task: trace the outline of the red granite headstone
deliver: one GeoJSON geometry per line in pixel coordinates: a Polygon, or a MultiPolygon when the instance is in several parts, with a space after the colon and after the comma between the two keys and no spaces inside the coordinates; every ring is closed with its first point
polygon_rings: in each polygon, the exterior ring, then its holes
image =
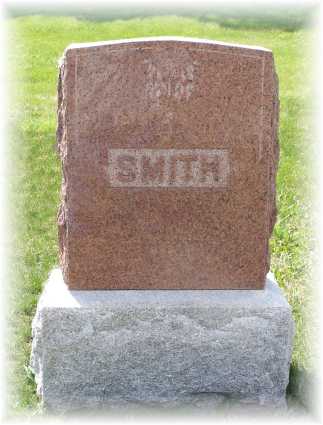
{"type": "Polygon", "coordinates": [[[66,50],[60,66],[58,124],[58,147],[63,167],[62,200],[58,218],[59,230],[60,259],[65,281],[71,289],[262,289],[269,266],[268,242],[275,220],[275,180],[278,157],[277,133],[278,119],[278,90],[272,53],[264,48],[233,45],[203,40],[161,38],[71,45],[66,50]]]}

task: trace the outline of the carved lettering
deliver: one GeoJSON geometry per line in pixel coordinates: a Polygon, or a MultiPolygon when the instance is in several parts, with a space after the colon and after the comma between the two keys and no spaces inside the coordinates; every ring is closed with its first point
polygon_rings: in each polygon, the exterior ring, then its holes
{"type": "Polygon", "coordinates": [[[111,149],[108,153],[108,171],[109,183],[111,187],[158,187],[162,188],[181,187],[185,188],[194,187],[206,187],[218,189],[224,189],[228,187],[229,179],[229,156],[227,150],[217,149],[208,150],[206,149],[163,149],[159,150],[147,149],[111,149]]]}

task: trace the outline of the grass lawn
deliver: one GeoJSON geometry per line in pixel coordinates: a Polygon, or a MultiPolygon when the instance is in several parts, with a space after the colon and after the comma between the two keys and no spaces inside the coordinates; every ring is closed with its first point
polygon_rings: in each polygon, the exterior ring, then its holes
{"type": "Polygon", "coordinates": [[[280,137],[281,155],[277,186],[279,214],[271,244],[272,250],[272,268],[292,307],[296,325],[296,334],[292,365],[292,384],[300,371],[313,368],[313,346],[309,329],[314,326],[315,316],[308,307],[312,302],[313,265],[315,256],[315,237],[312,225],[314,217],[312,213],[315,176],[310,165],[315,157],[316,146],[311,121],[313,110],[310,72],[312,67],[309,47],[314,43],[314,31],[310,29],[293,31],[270,28],[250,28],[221,26],[215,22],[203,22],[193,18],[170,16],[100,22],[78,20],[72,17],[54,17],[35,16],[8,19],[9,48],[10,106],[8,148],[11,156],[9,167],[11,238],[10,254],[8,320],[12,334],[8,349],[8,404],[10,414],[29,413],[37,413],[37,399],[33,378],[28,369],[31,340],[31,322],[42,286],[51,268],[58,263],[56,220],[61,176],[59,161],[55,151],[57,61],[69,43],[148,36],[176,35],[214,39],[230,42],[263,46],[273,50],[280,82],[280,137]]]}

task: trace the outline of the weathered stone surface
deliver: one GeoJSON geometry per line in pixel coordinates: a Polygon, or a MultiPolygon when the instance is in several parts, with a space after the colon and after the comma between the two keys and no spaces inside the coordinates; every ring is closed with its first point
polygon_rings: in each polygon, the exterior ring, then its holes
{"type": "Polygon", "coordinates": [[[88,407],[100,407],[123,404],[168,405],[172,406],[183,403],[198,405],[206,403],[213,406],[228,398],[267,404],[283,404],[288,378],[293,336],[293,322],[290,308],[272,276],[268,275],[264,291],[238,291],[188,290],[80,291],[69,290],[63,281],[61,271],[57,268],[52,273],[39,302],[37,312],[33,322],[33,339],[31,365],[36,375],[37,386],[45,407],[57,410],[67,410],[88,407]]]}
{"type": "Polygon", "coordinates": [[[60,66],[58,122],[58,147],[63,166],[62,201],[58,218],[61,265],[67,285],[73,289],[161,289],[262,288],[269,268],[268,242],[275,220],[275,179],[278,156],[277,135],[278,107],[278,92],[272,53],[266,49],[231,45],[210,41],[183,39],[148,39],[71,45],[66,50],[60,66]]]}

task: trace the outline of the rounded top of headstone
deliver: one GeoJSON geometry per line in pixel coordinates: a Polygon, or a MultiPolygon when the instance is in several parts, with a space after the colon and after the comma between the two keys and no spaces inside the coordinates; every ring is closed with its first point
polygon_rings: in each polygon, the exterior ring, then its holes
{"type": "Polygon", "coordinates": [[[239,51],[250,54],[262,54],[271,53],[271,50],[258,46],[243,45],[213,40],[187,37],[181,37],[162,36],[158,37],[153,37],[137,38],[113,40],[84,43],[73,43],[68,46],[65,51],[94,48],[125,47],[126,49],[130,45],[138,47],[149,45],[155,45],[157,44],[166,46],[171,45],[185,46],[185,44],[190,45],[194,44],[194,47],[199,47],[203,49],[211,48],[219,50],[227,49],[239,51]]]}

